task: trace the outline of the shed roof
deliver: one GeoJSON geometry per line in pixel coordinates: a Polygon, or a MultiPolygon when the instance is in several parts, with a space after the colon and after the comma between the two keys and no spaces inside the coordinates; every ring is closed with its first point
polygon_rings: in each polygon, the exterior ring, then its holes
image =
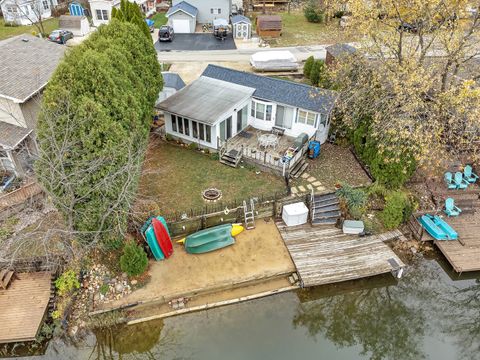
{"type": "Polygon", "coordinates": [[[82,21],[87,17],[83,16],[61,15],[59,19],[59,28],[64,29],[80,29],[82,21]]]}
{"type": "Polygon", "coordinates": [[[278,15],[261,15],[257,17],[256,21],[257,27],[261,30],[281,30],[282,28],[282,18],[278,15]]]}
{"type": "Polygon", "coordinates": [[[202,76],[201,77],[157,105],[157,108],[195,120],[208,124],[213,124],[219,120],[221,116],[241,102],[249,98],[254,91],[254,89],[243,86],[222,81],[208,77],[202,76]]]}
{"type": "Polygon", "coordinates": [[[162,74],[164,82],[164,87],[168,87],[176,89],[177,91],[181,89],[186,86],[186,85],[182,79],[179,75],[179,74],[172,72],[162,72],[162,74]]]}
{"type": "Polygon", "coordinates": [[[348,44],[344,43],[336,43],[338,44],[331,45],[327,47],[326,46],[326,51],[332,55],[333,57],[338,58],[346,55],[353,54],[356,50],[356,48],[348,44]]]}
{"type": "Polygon", "coordinates": [[[255,89],[253,96],[257,98],[304,109],[328,114],[333,108],[337,95],[335,91],[317,88],[296,82],[272,78],[251,73],[231,69],[209,64],[201,76],[214,78],[255,89]]]}
{"type": "Polygon", "coordinates": [[[52,42],[29,35],[19,35],[6,40],[0,41],[0,96],[21,103],[23,103],[45,86],[53,73],[64,54],[66,47],[52,42]]]}
{"type": "Polygon", "coordinates": [[[6,149],[15,149],[33,130],[0,121],[0,146],[6,149]]]}
{"type": "Polygon", "coordinates": [[[244,22],[243,23],[251,24],[251,20],[247,17],[242,15],[234,15],[231,20],[232,24],[240,23],[244,22]]]}
{"type": "Polygon", "coordinates": [[[169,8],[169,9],[166,14],[166,17],[168,17],[179,11],[181,11],[193,17],[196,17],[198,13],[198,9],[194,6],[185,1],[183,1],[179,3],[169,8]]]}

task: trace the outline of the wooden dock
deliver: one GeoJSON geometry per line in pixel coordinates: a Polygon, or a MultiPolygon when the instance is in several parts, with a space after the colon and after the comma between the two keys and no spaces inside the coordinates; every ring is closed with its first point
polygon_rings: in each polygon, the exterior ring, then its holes
{"type": "Polygon", "coordinates": [[[44,318],[49,302],[51,291],[51,272],[34,272],[32,273],[18,273],[6,290],[0,290],[0,343],[4,343],[28,341],[34,341],[36,336],[44,318]]]}
{"type": "Polygon", "coordinates": [[[453,267],[456,272],[460,273],[474,271],[480,271],[480,212],[469,215],[462,215],[458,217],[444,218],[447,222],[458,234],[460,241],[434,241],[434,243],[444,255],[453,267]]]}
{"type": "Polygon", "coordinates": [[[303,287],[307,287],[339,282],[372,276],[390,272],[405,266],[396,254],[383,242],[401,237],[402,233],[397,230],[380,235],[361,237],[354,235],[347,235],[333,226],[319,226],[313,227],[309,224],[291,227],[287,227],[283,222],[277,222],[276,224],[282,236],[300,277],[303,287]]]}

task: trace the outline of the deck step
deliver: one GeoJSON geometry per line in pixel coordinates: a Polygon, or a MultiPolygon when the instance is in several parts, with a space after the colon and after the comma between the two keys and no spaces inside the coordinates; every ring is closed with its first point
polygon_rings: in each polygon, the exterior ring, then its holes
{"type": "Polygon", "coordinates": [[[221,163],[228,166],[235,168],[236,168],[236,164],[232,162],[226,161],[222,159],[220,159],[220,163],[221,163]]]}
{"type": "Polygon", "coordinates": [[[323,213],[333,211],[338,211],[340,210],[338,204],[331,204],[333,205],[323,206],[319,207],[315,206],[314,209],[315,214],[323,213]]]}
{"type": "Polygon", "coordinates": [[[337,223],[337,219],[336,219],[330,218],[332,219],[315,219],[312,221],[312,225],[335,225],[337,223]]]}
{"type": "Polygon", "coordinates": [[[332,211],[328,212],[320,213],[315,213],[313,219],[313,220],[317,219],[334,218],[339,218],[341,214],[340,211],[332,211]]]}
{"type": "Polygon", "coordinates": [[[327,193],[329,194],[314,195],[314,202],[320,202],[325,201],[334,200],[338,201],[338,198],[336,194],[334,193],[327,193]]]}
{"type": "Polygon", "coordinates": [[[290,177],[294,178],[298,178],[304,173],[308,166],[308,164],[303,158],[301,161],[297,163],[290,173],[290,177]]]}

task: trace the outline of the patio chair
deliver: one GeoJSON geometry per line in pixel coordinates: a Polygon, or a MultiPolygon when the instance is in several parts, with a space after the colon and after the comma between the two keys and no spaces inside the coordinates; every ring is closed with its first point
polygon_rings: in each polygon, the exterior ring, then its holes
{"type": "Polygon", "coordinates": [[[458,189],[464,189],[464,190],[468,187],[469,183],[463,178],[463,173],[459,172],[456,172],[454,176],[454,182],[457,186],[458,189]]]}
{"type": "Polygon", "coordinates": [[[472,167],[473,166],[467,165],[466,165],[464,169],[463,175],[465,180],[469,183],[474,183],[478,180],[479,176],[473,172],[472,167]]]}
{"type": "Polygon", "coordinates": [[[453,176],[451,172],[446,172],[444,175],[444,179],[447,185],[448,189],[457,189],[457,186],[453,180],[453,176]]]}
{"type": "Polygon", "coordinates": [[[447,198],[445,201],[445,209],[444,211],[448,217],[453,216],[459,216],[462,211],[461,209],[457,207],[454,203],[454,199],[450,198],[447,198]]]}

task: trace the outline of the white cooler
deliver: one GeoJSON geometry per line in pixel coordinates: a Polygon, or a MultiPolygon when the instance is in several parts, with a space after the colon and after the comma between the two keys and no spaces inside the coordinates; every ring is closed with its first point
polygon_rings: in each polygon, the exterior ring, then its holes
{"type": "Polygon", "coordinates": [[[309,211],[306,205],[302,202],[297,202],[299,203],[295,203],[283,206],[282,214],[282,218],[284,222],[285,222],[287,226],[292,226],[299,225],[307,223],[308,217],[308,213],[309,211]]]}

